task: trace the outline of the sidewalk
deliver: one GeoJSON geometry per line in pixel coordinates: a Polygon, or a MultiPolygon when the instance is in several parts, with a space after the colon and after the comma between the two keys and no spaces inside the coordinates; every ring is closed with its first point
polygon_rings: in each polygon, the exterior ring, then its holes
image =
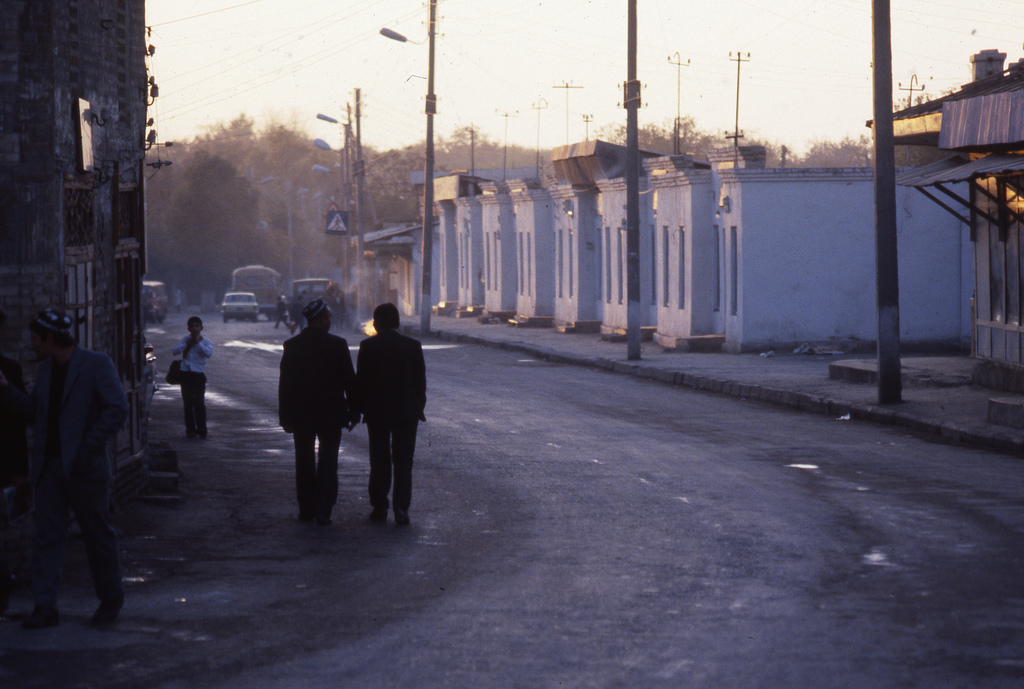
{"type": "Polygon", "coordinates": [[[483,324],[476,319],[432,316],[430,333],[441,340],[482,345],[520,352],[546,361],[596,368],[672,384],[840,418],[845,417],[904,427],[937,440],[1024,455],[1024,430],[988,422],[990,398],[1024,404],[1024,397],[971,385],[971,359],[966,356],[906,356],[902,358],[903,388],[902,403],[879,405],[877,383],[859,383],[878,370],[872,356],[799,354],[776,352],[768,356],[761,354],[689,353],[667,352],[652,342],[644,342],[640,361],[627,361],[625,342],[606,342],[596,335],[564,334],[548,328],[516,327],[504,324],[483,324]],[[844,379],[830,379],[830,367],[844,379]]]}

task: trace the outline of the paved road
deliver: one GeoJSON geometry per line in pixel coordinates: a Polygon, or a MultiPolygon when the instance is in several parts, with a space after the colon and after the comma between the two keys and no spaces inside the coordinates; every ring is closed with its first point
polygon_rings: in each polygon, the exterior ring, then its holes
{"type": "MultiPolygon", "coordinates": [[[[365,429],[343,438],[342,492],[333,527],[317,527],[296,522],[289,441],[275,425],[277,346],[284,336],[267,325],[211,323],[207,331],[218,347],[211,367],[211,439],[185,441],[174,396],[158,393],[154,431],[180,451],[183,501],[178,508],[137,503],[121,518],[130,598],[118,628],[100,633],[83,625],[94,605],[74,547],[62,627],[34,635],[0,624],[0,680],[5,686],[212,687],[949,687],[1018,687],[1024,677],[1024,484],[1018,459],[922,442],[897,430],[794,413],[606,373],[543,363],[509,352],[428,342],[429,403],[417,456],[411,528],[371,525],[365,491],[365,429]]],[[[157,346],[168,350],[181,325],[169,321],[165,333],[150,333],[157,346]]]]}

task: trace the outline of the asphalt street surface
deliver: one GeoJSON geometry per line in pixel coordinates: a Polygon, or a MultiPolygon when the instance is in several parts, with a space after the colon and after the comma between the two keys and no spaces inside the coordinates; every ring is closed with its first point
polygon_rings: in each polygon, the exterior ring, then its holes
{"type": "MultiPolygon", "coordinates": [[[[0,622],[0,684],[4,687],[470,687],[476,688],[607,687],[1021,687],[1024,677],[1024,473],[1014,457],[926,442],[894,428],[805,414],[585,368],[547,363],[512,352],[424,340],[428,372],[428,422],[420,426],[409,528],[368,522],[366,428],[342,436],[339,501],[331,527],[297,522],[290,438],[276,424],[276,392],[280,345],[288,333],[269,324],[222,324],[210,314],[206,330],[216,349],[208,368],[210,438],[186,440],[176,391],[163,388],[156,394],[151,435],[179,452],[181,502],[172,505],[136,501],[118,516],[128,591],[120,622],[101,631],[86,624],[95,605],[80,540],[69,547],[59,628],[28,632],[15,623],[32,605],[25,587],[12,600],[9,622],[0,622]]],[[[187,314],[147,332],[165,370],[187,314]]],[[[354,353],[360,334],[342,330],[354,353]]]]}

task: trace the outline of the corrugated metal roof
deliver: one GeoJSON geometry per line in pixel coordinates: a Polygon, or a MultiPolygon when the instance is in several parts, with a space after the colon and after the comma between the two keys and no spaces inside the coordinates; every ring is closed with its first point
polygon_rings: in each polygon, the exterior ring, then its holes
{"type": "MultiPolygon", "coordinates": [[[[626,159],[626,147],[595,139],[564,146],[554,147],[551,157],[556,177],[560,180],[579,186],[593,185],[596,180],[617,178],[625,175],[626,159]]],[[[665,156],[666,154],[641,149],[639,152],[640,160],[665,156]]]]}
{"type": "Polygon", "coordinates": [[[965,156],[957,155],[934,163],[903,171],[896,175],[896,183],[902,186],[925,187],[937,184],[961,182],[977,178],[1006,175],[1024,175],[1024,154],[995,153],[971,161],[965,156]]]}
{"type": "Polygon", "coordinates": [[[894,113],[894,120],[913,118],[928,114],[941,112],[945,103],[1000,93],[1016,91],[1024,89],[1024,68],[1017,65],[1013,65],[1002,73],[983,78],[963,85],[960,90],[937,99],[916,105],[894,113]]]}

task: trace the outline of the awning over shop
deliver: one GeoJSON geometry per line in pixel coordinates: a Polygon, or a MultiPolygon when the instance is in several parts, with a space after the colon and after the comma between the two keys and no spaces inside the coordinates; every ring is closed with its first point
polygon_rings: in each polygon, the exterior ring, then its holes
{"type": "MultiPolygon", "coordinates": [[[[949,189],[945,185],[993,177],[1008,178],[1017,178],[1024,174],[1024,154],[994,153],[972,160],[964,155],[955,155],[938,162],[902,171],[896,177],[897,184],[915,188],[970,227],[972,223],[963,211],[973,211],[996,225],[1003,225],[1000,221],[975,204],[949,189]],[[941,199],[926,188],[935,188],[947,198],[941,199]],[[945,201],[954,201],[961,210],[950,206],[945,201]]],[[[1012,209],[1006,208],[1007,215],[1020,222],[1020,216],[1012,209]]],[[[976,187],[981,196],[991,198],[989,192],[980,187],[976,187]]],[[[1019,185],[1011,182],[1011,186],[1019,192],[1019,185]]]]}
{"type": "Polygon", "coordinates": [[[995,153],[973,160],[963,155],[955,155],[940,161],[900,172],[896,177],[897,184],[904,186],[922,187],[945,183],[952,183],[987,177],[1024,174],[1024,154],[995,153]]]}

